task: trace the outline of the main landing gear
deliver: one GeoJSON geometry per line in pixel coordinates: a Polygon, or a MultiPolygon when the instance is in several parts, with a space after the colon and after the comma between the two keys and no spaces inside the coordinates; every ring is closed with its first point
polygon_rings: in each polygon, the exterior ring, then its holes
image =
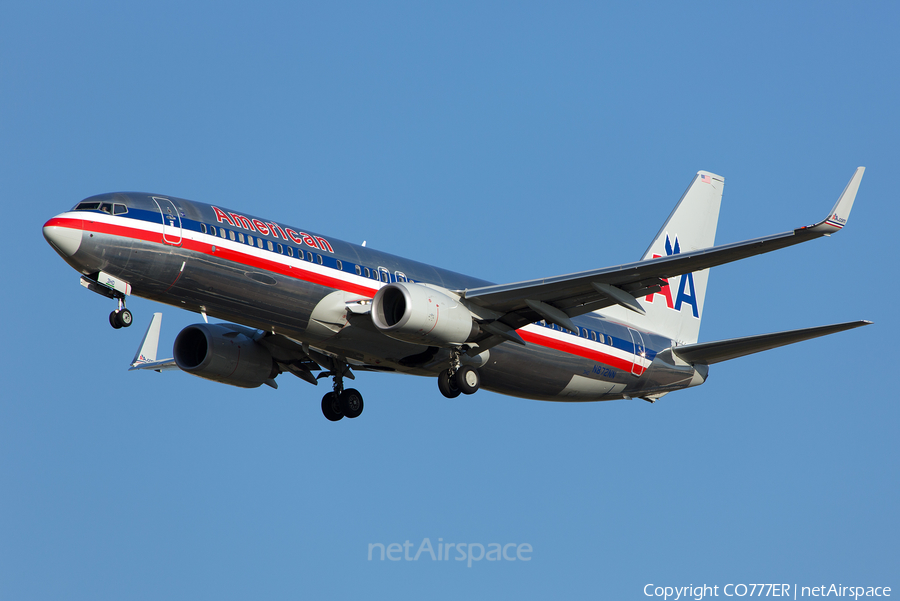
{"type": "Polygon", "coordinates": [[[333,392],[329,392],[323,397],[321,406],[324,416],[331,421],[340,421],[343,417],[356,418],[362,413],[364,406],[362,395],[358,390],[351,388],[343,389],[343,370],[339,367],[330,373],[334,379],[333,392]]]}
{"type": "Polygon", "coordinates": [[[447,398],[456,398],[460,393],[469,395],[474,393],[480,388],[480,377],[476,369],[468,365],[461,365],[458,350],[452,354],[450,368],[441,372],[438,378],[438,386],[441,393],[447,398]]]}

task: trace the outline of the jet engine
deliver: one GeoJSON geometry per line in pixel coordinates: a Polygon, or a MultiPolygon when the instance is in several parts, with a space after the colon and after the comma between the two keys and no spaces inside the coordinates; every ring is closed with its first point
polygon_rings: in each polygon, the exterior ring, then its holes
{"type": "Polygon", "coordinates": [[[433,288],[413,283],[399,282],[389,284],[381,288],[374,296],[371,315],[375,326],[385,335],[402,341],[431,346],[455,346],[469,341],[480,332],[471,312],[457,300],[433,288]]]}
{"type": "Polygon", "coordinates": [[[177,366],[184,371],[200,377],[243,388],[255,388],[277,375],[279,371],[269,351],[264,347],[242,333],[222,325],[196,324],[185,328],[177,336],[174,345],[174,359],[177,366]]]}

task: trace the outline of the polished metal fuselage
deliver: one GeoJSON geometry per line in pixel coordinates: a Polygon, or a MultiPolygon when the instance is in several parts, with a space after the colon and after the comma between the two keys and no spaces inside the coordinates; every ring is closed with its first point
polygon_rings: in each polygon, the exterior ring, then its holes
{"type": "MultiPolygon", "coordinates": [[[[322,351],[371,368],[434,377],[448,364],[450,351],[401,342],[378,331],[367,314],[347,313],[346,302],[367,297],[386,281],[408,280],[456,290],[485,286],[488,282],[342,241],[307,233],[313,244],[298,244],[300,230],[208,205],[171,197],[136,193],[114,193],[87,199],[125,204],[128,212],[115,216],[92,211],[69,211],[48,222],[82,232],[80,243],[71,255],[58,251],[71,266],[88,277],[102,271],[131,284],[134,295],[231,322],[284,335],[322,351]],[[233,234],[252,235],[256,245],[242,244],[230,238],[233,234]],[[354,272],[358,266],[380,276],[367,278],[354,272]],[[241,227],[240,217],[267,227],[241,227]],[[430,355],[430,362],[409,360],[430,355]],[[285,254],[290,245],[295,256],[285,254]],[[285,230],[299,235],[289,237],[285,230]]],[[[698,370],[664,350],[674,345],[671,340],[607,318],[596,312],[574,318],[581,331],[571,333],[545,323],[531,325],[533,339],[547,342],[520,346],[507,341],[468,361],[479,369],[483,389],[529,399],[561,401],[594,401],[638,397],[649,398],[704,382],[706,369],[698,370]],[[587,337],[598,335],[617,358],[615,364],[583,350],[594,344],[587,337]],[[629,369],[628,356],[635,362],[629,369]]]]}

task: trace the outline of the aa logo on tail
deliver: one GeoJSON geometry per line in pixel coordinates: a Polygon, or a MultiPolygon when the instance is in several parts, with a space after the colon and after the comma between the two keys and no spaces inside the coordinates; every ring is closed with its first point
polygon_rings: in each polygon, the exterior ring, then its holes
{"type": "MultiPolygon", "coordinates": [[[[645,300],[648,302],[653,302],[655,294],[659,294],[663,296],[666,302],[667,307],[680,313],[683,305],[690,305],[693,317],[699,318],[699,311],[692,272],[677,277],[679,278],[678,293],[673,303],[672,294],[668,283],[668,279],[664,280],[667,282],[661,289],[660,292],[648,295],[645,300]]],[[[670,256],[680,254],[680,244],[676,234],[673,247],[667,232],[665,243],[665,248],[666,256],[670,256]]],[[[663,255],[653,254],[652,258],[659,258],[663,255]]]]}

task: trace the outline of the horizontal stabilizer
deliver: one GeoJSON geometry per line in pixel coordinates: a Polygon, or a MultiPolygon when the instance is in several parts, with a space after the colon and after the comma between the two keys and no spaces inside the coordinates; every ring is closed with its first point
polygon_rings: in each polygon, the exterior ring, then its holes
{"type": "Polygon", "coordinates": [[[692,364],[704,364],[708,365],[815,338],[871,324],[872,322],[863,320],[858,321],[759,335],[676,347],[672,349],[679,357],[692,364]]]}

